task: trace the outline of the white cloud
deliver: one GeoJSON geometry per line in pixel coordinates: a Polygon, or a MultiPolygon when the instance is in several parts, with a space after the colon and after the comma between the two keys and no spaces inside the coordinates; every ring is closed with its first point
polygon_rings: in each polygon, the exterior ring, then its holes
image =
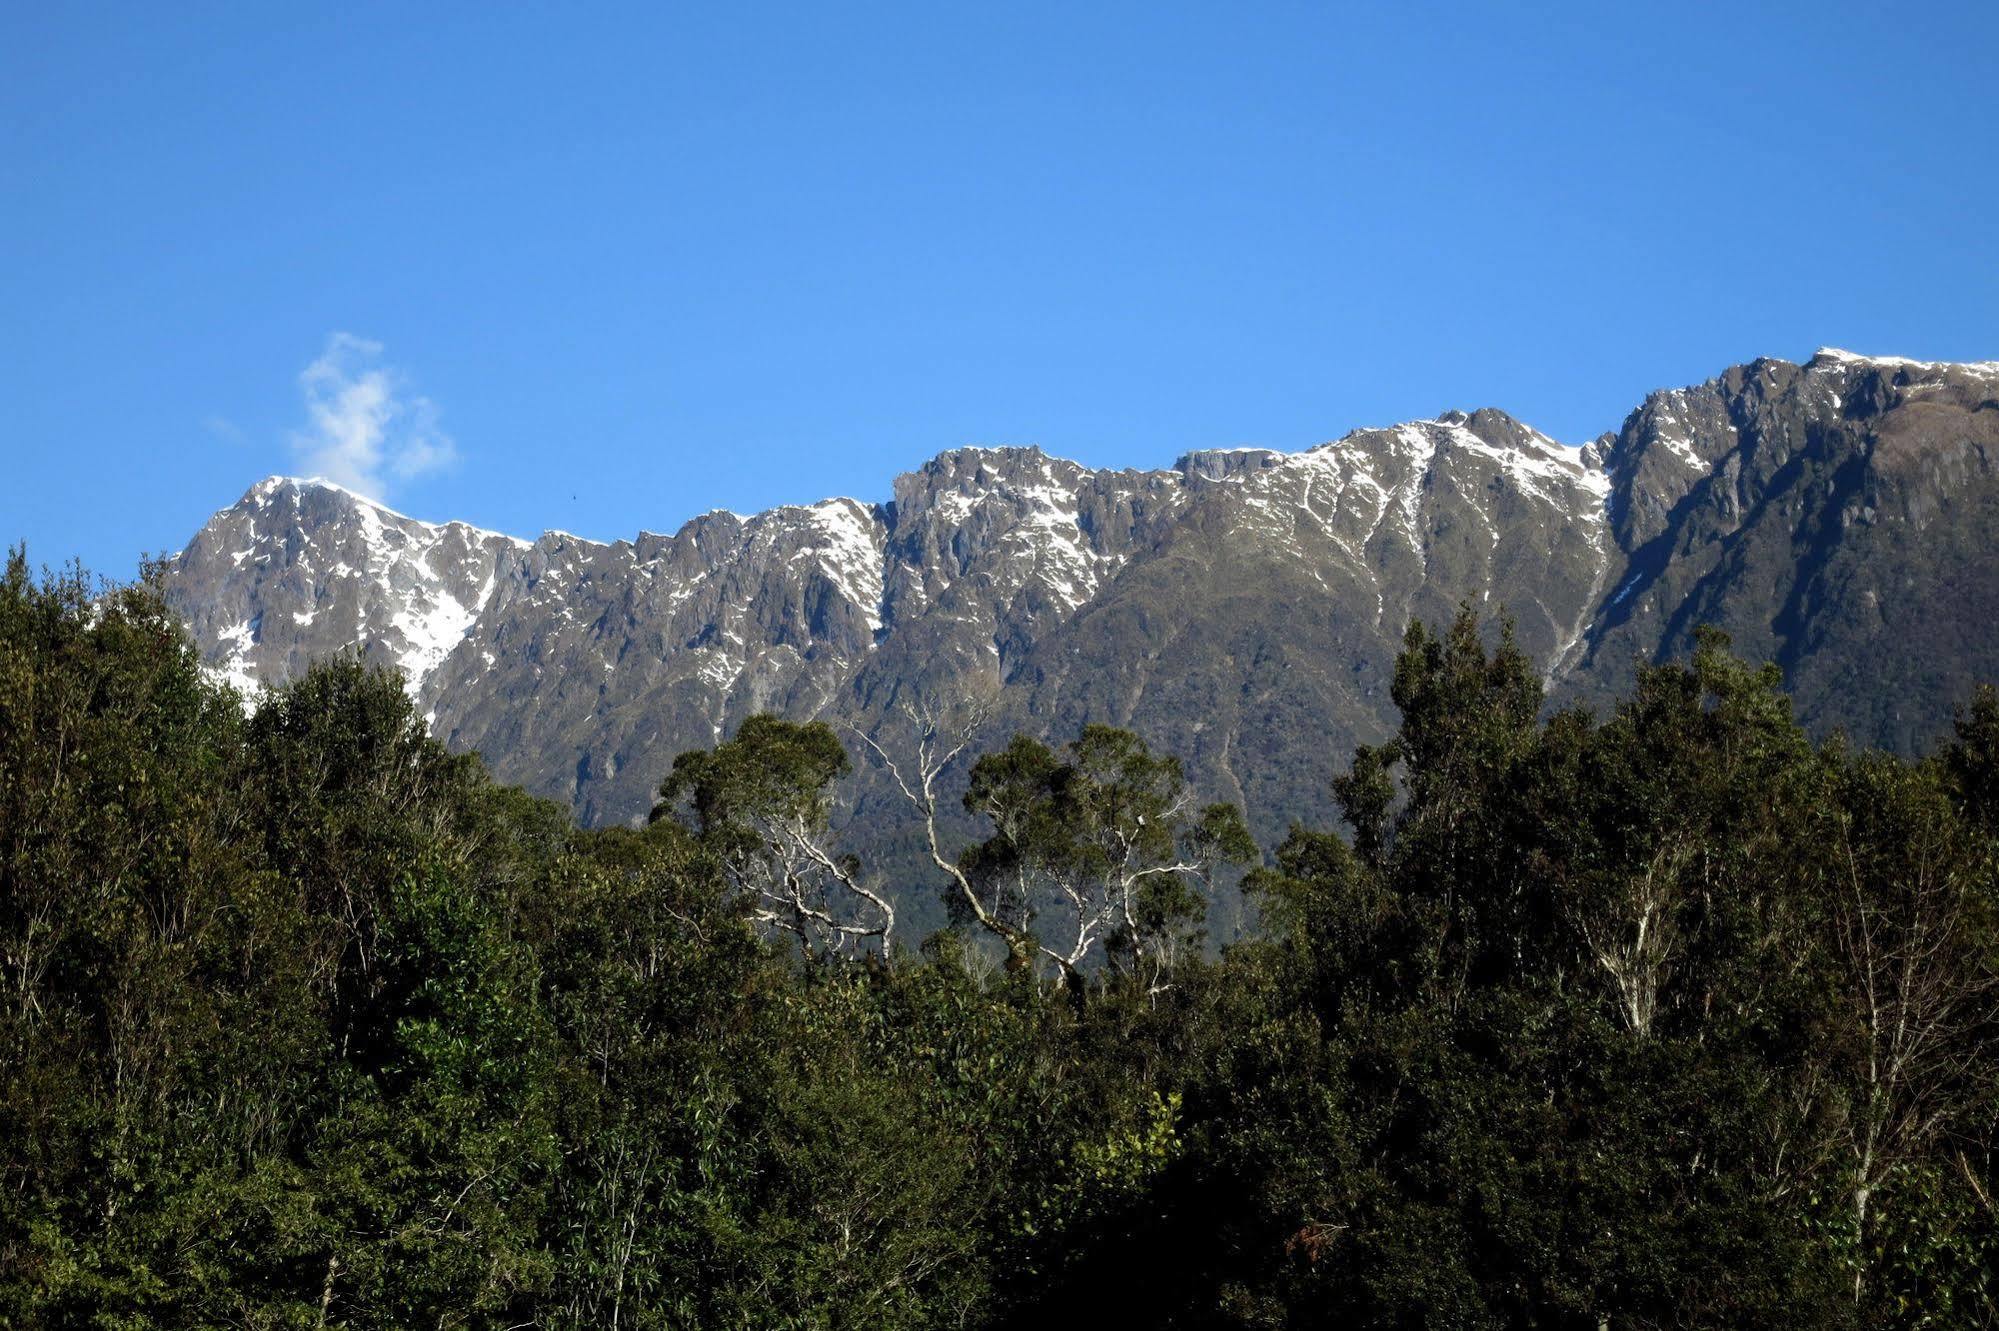
{"type": "Polygon", "coordinates": [[[436,408],[426,397],[409,395],[404,377],[382,361],[382,345],[341,331],[330,334],[325,349],[299,376],[310,425],[292,434],[292,444],[311,473],[377,499],[386,499],[390,481],[405,482],[452,464],[456,459],[455,443],[438,425],[436,408]]]}
{"type": "Polygon", "coordinates": [[[229,418],[219,415],[210,415],[204,419],[203,426],[213,437],[222,442],[239,446],[250,442],[250,435],[229,418]]]}

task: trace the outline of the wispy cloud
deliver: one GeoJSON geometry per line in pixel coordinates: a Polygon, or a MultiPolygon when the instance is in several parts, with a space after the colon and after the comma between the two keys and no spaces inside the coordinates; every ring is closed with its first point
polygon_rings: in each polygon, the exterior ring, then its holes
{"type": "Polygon", "coordinates": [[[205,430],[216,439],[227,444],[241,446],[251,442],[249,434],[229,418],[219,415],[209,415],[202,423],[205,430]]]}
{"type": "Polygon", "coordinates": [[[382,344],[342,332],[331,333],[324,349],[298,376],[310,424],[292,434],[292,445],[312,473],[377,499],[385,499],[392,483],[407,481],[452,464],[457,459],[453,441],[438,425],[436,407],[425,397],[409,394],[404,376],[382,360],[382,344]]]}

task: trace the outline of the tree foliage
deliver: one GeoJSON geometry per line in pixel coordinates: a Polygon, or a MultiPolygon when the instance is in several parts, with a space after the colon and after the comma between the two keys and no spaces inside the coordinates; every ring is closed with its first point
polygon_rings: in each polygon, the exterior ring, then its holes
{"type": "Polygon", "coordinates": [[[1234,809],[1193,799],[1178,763],[1124,730],[1089,725],[1060,750],[1025,736],[952,772],[964,736],[928,722],[905,745],[767,717],[675,763],[649,826],[586,831],[430,741],[395,675],[336,659],[251,702],[211,682],[150,587],[99,588],[77,570],[35,577],[17,552],[0,581],[0,1325],[29,1327],[1019,1327],[1083,1317],[1145,1327],[1969,1327],[1997,1325],[1999,700],[1980,693],[1936,757],[1916,764],[1804,738],[1771,670],[1742,664],[1711,634],[1689,662],[1648,667],[1612,715],[1545,714],[1537,677],[1502,625],[1412,626],[1393,681],[1401,731],[1357,753],[1330,793],[1343,828],[1298,829],[1266,858],[1234,809]],[[854,756],[884,765],[930,826],[933,881],[884,885],[827,838],[854,756]],[[1207,892],[1244,865],[1263,931],[1215,955],[1197,933],[1207,892]],[[925,940],[897,934],[894,901],[940,890],[958,924],[925,940]],[[976,840],[948,845],[934,815],[948,795],[978,820],[976,840]]]}

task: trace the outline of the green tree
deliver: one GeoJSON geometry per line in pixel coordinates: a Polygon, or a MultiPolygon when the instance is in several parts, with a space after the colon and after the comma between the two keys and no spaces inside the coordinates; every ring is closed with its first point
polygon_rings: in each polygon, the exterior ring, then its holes
{"type": "Polygon", "coordinates": [[[885,961],[893,961],[895,910],[891,897],[868,882],[857,859],[834,850],[827,838],[832,785],[851,771],[851,762],[837,735],[823,722],[797,723],[762,713],[747,719],[734,737],[711,751],[694,750],[678,756],[650,818],[683,817],[751,905],[752,915],[760,924],[792,935],[805,956],[852,954],[871,944],[885,961]]]}
{"type": "Polygon", "coordinates": [[[1037,954],[1053,963],[1073,988],[1081,986],[1084,964],[1100,949],[1114,968],[1154,994],[1161,990],[1204,919],[1207,883],[1218,867],[1249,860],[1256,852],[1237,807],[1225,804],[1197,805],[1177,758],[1155,756],[1135,734],[1103,725],[1086,725],[1063,761],[1038,741],[1019,735],[1001,752],[980,758],[972,768],[963,804],[986,821],[991,833],[958,861],[960,888],[976,903],[975,919],[1002,922],[999,931],[1019,956],[1018,939],[1032,935],[1037,954]]]}

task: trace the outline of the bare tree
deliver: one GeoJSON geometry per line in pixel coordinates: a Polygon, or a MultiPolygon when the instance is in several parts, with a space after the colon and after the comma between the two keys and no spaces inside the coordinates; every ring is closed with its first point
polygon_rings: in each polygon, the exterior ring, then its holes
{"type": "Polygon", "coordinates": [[[1003,906],[988,902],[956,859],[944,853],[936,787],[944,771],[968,749],[985,720],[985,703],[977,700],[952,710],[922,701],[902,703],[897,710],[910,731],[906,754],[899,760],[878,739],[849,724],[848,729],[871,752],[923,823],[928,853],[935,867],[949,877],[952,899],[985,931],[1006,945],[1009,967],[1022,968],[1032,965],[1038,946],[1024,921],[1011,923],[1003,906]]]}
{"type": "Polygon", "coordinates": [[[1639,867],[1616,874],[1609,886],[1572,910],[1572,917],[1592,958],[1609,977],[1616,993],[1619,1018],[1634,1035],[1648,1037],[1683,942],[1678,915],[1684,900],[1681,878],[1694,849],[1679,838],[1668,838],[1639,867]]]}
{"type": "MultiPolygon", "coordinates": [[[[1996,980],[1989,957],[1977,947],[1974,932],[1981,872],[1989,872],[1958,836],[1937,792],[1922,789],[1886,765],[1862,764],[1835,827],[1837,873],[1830,942],[1850,999],[1854,1085],[1843,1119],[1843,1136],[1850,1162],[1852,1221],[1863,1251],[1867,1226],[1883,1190],[1900,1166],[1929,1152],[1992,1079],[1988,1011],[1996,980]]],[[[1863,1293],[1865,1262],[1855,1266],[1854,1297],[1863,1293]]]]}

